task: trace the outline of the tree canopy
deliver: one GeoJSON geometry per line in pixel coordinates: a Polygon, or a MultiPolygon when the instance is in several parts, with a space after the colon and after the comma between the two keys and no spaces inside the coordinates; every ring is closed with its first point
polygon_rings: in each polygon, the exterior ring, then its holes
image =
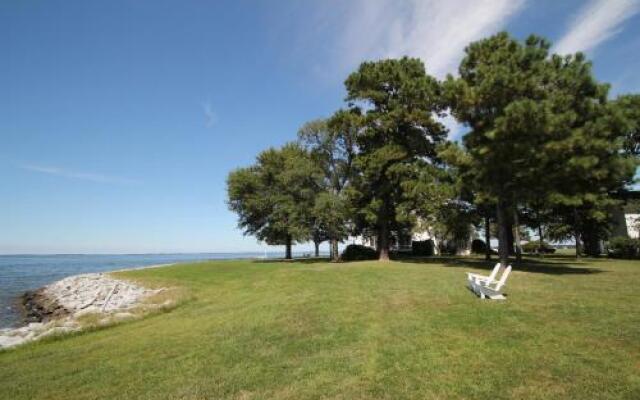
{"type": "Polygon", "coordinates": [[[285,145],[280,149],[268,149],[259,154],[255,164],[249,167],[238,169],[230,173],[227,182],[230,209],[238,214],[239,220],[238,225],[246,235],[253,235],[258,239],[272,245],[286,245],[286,258],[292,258],[291,247],[295,241],[307,241],[311,233],[311,216],[309,212],[314,206],[315,197],[321,176],[321,171],[308,152],[295,143],[285,145]]]}
{"type": "Polygon", "coordinates": [[[338,243],[349,235],[350,210],[346,196],[346,192],[355,175],[354,160],[357,151],[355,143],[355,138],[359,125],[357,116],[345,111],[338,111],[333,117],[328,120],[319,119],[311,121],[302,126],[298,133],[298,140],[310,153],[313,160],[322,172],[319,189],[311,213],[314,220],[314,229],[318,235],[329,240],[331,244],[330,255],[332,260],[337,261],[338,257],[338,243]]]}
{"type": "Polygon", "coordinates": [[[633,95],[623,95],[616,99],[613,105],[613,112],[618,113],[618,117],[622,118],[622,126],[624,138],[624,149],[628,154],[636,157],[640,156],[640,95],[635,94],[633,95]]]}
{"type": "Polygon", "coordinates": [[[469,45],[461,65],[459,78],[449,77],[446,84],[453,113],[458,119],[469,126],[472,130],[462,139],[469,156],[467,168],[471,171],[471,183],[484,197],[496,199],[501,262],[506,262],[508,255],[509,214],[518,217],[518,205],[526,203],[556,205],[574,210],[595,201],[601,205],[608,200],[607,192],[628,183],[634,167],[620,152],[619,130],[607,107],[607,85],[600,84],[593,77],[590,64],[580,53],[563,57],[549,54],[550,43],[539,37],[531,36],[522,44],[505,33],[501,33],[469,45]]]}
{"type": "Polygon", "coordinates": [[[551,54],[549,41],[533,35],[522,42],[503,32],[468,45],[456,77],[450,75],[443,83],[428,75],[421,60],[406,57],[362,63],[345,81],[346,105],[329,117],[309,121],[300,128],[297,142],[262,152],[252,166],[233,171],[228,178],[229,207],[239,215],[239,225],[245,233],[271,244],[285,244],[290,258],[292,242],[315,242],[330,241],[332,258],[338,259],[338,243],[351,235],[374,236],[380,261],[388,259],[392,239],[417,227],[426,228],[436,238],[452,242],[468,242],[475,226],[484,220],[485,240],[490,242],[491,220],[497,221],[500,261],[506,265],[509,254],[520,255],[520,235],[529,235],[522,225],[537,229],[542,244],[544,224],[549,238],[575,238],[577,256],[581,253],[580,243],[584,243],[588,252],[599,253],[598,244],[607,237],[612,210],[619,202],[616,196],[632,182],[640,153],[640,95],[625,95],[613,100],[609,98],[609,86],[595,79],[590,61],[581,53],[562,56],[551,54]],[[469,129],[459,143],[449,141],[441,118],[449,113],[469,129]]]}

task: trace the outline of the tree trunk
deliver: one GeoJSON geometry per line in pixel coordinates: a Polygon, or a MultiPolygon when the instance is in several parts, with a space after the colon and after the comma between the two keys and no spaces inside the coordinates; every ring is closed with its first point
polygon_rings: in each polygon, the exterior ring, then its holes
{"type": "Polygon", "coordinates": [[[383,217],[378,231],[377,244],[379,256],[379,261],[389,261],[389,237],[388,222],[385,217],[383,217]]]}
{"type": "Polygon", "coordinates": [[[490,220],[489,216],[485,216],[485,241],[486,245],[485,252],[485,259],[487,260],[491,260],[491,256],[490,235],[490,220]]]}
{"type": "Polygon", "coordinates": [[[576,258],[580,258],[582,253],[581,244],[581,238],[579,226],[580,226],[579,222],[579,215],[577,209],[574,208],[574,230],[575,246],[576,252],[575,254],[576,258]]]}
{"type": "Polygon", "coordinates": [[[515,254],[514,249],[514,245],[513,224],[511,218],[506,207],[508,207],[505,201],[505,217],[506,223],[505,228],[507,231],[507,245],[508,253],[511,257],[515,254]]]}
{"type": "Polygon", "coordinates": [[[543,244],[543,233],[542,224],[540,223],[539,222],[538,227],[539,241],[539,245],[542,246],[543,244]]]}
{"type": "Polygon", "coordinates": [[[544,257],[544,253],[542,249],[543,247],[543,233],[542,224],[539,220],[538,224],[539,244],[538,249],[538,253],[540,257],[544,257]]]}
{"type": "Polygon", "coordinates": [[[509,230],[509,225],[507,215],[507,206],[505,200],[499,199],[496,207],[497,215],[498,233],[499,251],[498,249],[500,263],[503,268],[507,266],[508,262],[509,254],[508,242],[509,230]]]}
{"type": "Polygon", "coordinates": [[[320,242],[314,241],[315,250],[314,254],[317,259],[319,256],[319,250],[320,242]]]}
{"type": "Polygon", "coordinates": [[[330,243],[331,251],[331,257],[332,261],[336,262],[339,261],[339,257],[338,240],[334,239],[331,239],[331,245],[330,243]]]}
{"type": "Polygon", "coordinates": [[[520,238],[519,225],[518,213],[517,206],[514,207],[513,216],[514,237],[515,245],[516,261],[520,262],[522,259],[522,250],[520,238]]]}
{"type": "Polygon", "coordinates": [[[286,241],[285,245],[286,245],[285,259],[289,260],[292,259],[292,239],[291,235],[287,235],[286,237],[286,241]]]}
{"type": "Polygon", "coordinates": [[[583,254],[589,256],[594,257],[598,257],[602,254],[603,250],[601,236],[598,231],[596,226],[592,223],[585,224],[583,223],[581,238],[582,238],[582,248],[583,254]]]}

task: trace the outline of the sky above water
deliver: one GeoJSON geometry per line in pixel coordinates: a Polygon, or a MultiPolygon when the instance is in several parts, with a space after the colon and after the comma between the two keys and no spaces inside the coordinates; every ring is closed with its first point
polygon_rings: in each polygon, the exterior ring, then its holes
{"type": "MultiPolygon", "coordinates": [[[[556,53],[586,52],[593,61],[596,78],[611,83],[611,96],[640,90],[640,0],[482,0],[224,1],[105,1],[0,1],[0,253],[100,253],[256,251],[265,248],[236,228],[236,216],[226,209],[226,176],[231,169],[251,164],[259,151],[294,139],[299,126],[310,119],[325,117],[344,104],[343,79],[364,60],[407,55],[422,58],[428,72],[440,78],[456,72],[465,44],[505,29],[520,39],[534,32],[551,40],[556,53]]],[[[452,140],[464,135],[464,128],[447,119],[452,140]]]]}

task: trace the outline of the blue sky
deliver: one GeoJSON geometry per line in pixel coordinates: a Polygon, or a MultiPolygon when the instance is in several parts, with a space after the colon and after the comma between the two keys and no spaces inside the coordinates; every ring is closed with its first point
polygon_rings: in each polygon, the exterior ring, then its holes
{"type": "MultiPolygon", "coordinates": [[[[3,1],[0,7],[0,253],[69,253],[247,251],[263,249],[252,237],[243,237],[225,203],[225,178],[231,169],[251,163],[258,151],[294,139],[298,126],[310,119],[329,115],[343,103],[343,78],[363,60],[408,55],[423,58],[429,72],[439,77],[455,71],[466,43],[505,29],[520,38],[534,32],[553,40],[557,52],[586,51],[594,61],[597,78],[612,83],[612,95],[640,90],[640,0],[573,1],[493,0],[402,1],[386,0],[322,1],[48,1],[3,1]]],[[[447,121],[455,138],[463,132],[451,121],[447,121]]]]}

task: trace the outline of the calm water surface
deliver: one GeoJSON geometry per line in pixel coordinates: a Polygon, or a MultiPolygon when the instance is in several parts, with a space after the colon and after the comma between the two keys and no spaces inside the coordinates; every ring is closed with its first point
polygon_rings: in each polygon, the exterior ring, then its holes
{"type": "MultiPolygon", "coordinates": [[[[265,253],[203,253],[199,254],[143,254],[121,255],[0,255],[0,328],[15,326],[20,323],[20,312],[17,301],[20,295],[28,290],[36,289],[50,283],[72,275],[87,273],[112,271],[117,269],[189,261],[216,259],[233,259],[262,257],[265,253]]],[[[268,257],[281,256],[281,254],[269,253],[268,257]]]]}

